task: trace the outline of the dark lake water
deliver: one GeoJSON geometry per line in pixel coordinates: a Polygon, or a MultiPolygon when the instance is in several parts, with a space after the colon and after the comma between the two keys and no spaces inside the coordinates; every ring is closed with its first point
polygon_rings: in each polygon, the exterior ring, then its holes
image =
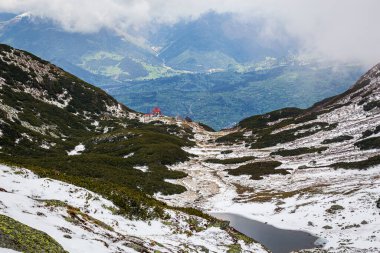
{"type": "Polygon", "coordinates": [[[229,221],[231,226],[240,232],[250,237],[259,242],[274,253],[288,253],[295,250],[307,249],[316,248],[315,242],[318,238],[308,233],[300,231],[294,230],[288,230],[280,229],[270,225],[250,219],[244,217],[239,215],[228,213],[212,213],[211,215],[219,219],[229,221]]]}

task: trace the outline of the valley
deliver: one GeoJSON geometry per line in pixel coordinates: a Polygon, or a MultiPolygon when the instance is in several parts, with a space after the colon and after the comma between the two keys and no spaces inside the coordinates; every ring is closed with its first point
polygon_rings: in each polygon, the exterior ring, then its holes
{"type": "Polygon", "coordinates": [[[307,231],[320,238],[317,243],[323,246],[329,252],[378,252],[380,243],[378,238],[379,212],[376,204],[379,194],[379,181],[378,124],[380,117],[376,108],[369,109],[364,104],[374,104],[380,98],[379,87],[380,64],[364,75],[352,88],[342,94],[323,101],[306,110],[285,109],[246,119],[235,129],[214,133],[197,132],[195,136],[197,146],[184,150],[197,156],[189,161],[171,166],[173,170],[186,172],[188,176],[171,182],[183,185],[188,190],[181,194],[165,196],[156,193],[155,197],[172,205],[191,206],[210,213],[232,213],[287,229],[295,229],[307,231]],[[368,146],[361,143],[375,143],[368,146]],[[265,139],[268,133],[271,139],[265,139]]]}
{"type": "Polygon", "coordinates": [[[212,0],[192,1],[170,0],[27,0],[0,0],[0,253],[380,253],[380,35],[378,31],[380,0],[365,0],[296,1],[292,0],[212,0]]]}
{"type": "Polygon", "coordinates": [[[49,247],[54,248],[53,252],[78,252],[78,246],[96,252],[269,252],[265,246],[232,228],[229,224],[212,216],[231,214],[268,224],[282,229],[302,231],[318,238],[314,248],[296,250],[300,252],[378,252],[380,248],[379,211],[375,204],[379,196],[379,133],[380,65],[373,67],[345,92],[323,100],[306,109],[285,108],[244,119],[233,128],[216,132],[201,123],[164,116],[148,116],[128,108],[100,89],[27,52],[1,44],[0,49],[0,152],[0,236],[0,247],[22,252],[49,251],[49,247]],[[34,234],[30,244],[27,236],[34,234]]]}
{"type": "MultiPolygon", "coordinates": [[[[352,170],[334,169],[328,166],[334,161],[363,159],[363,155],[356,152],[341,154],[335,151],[330,154],[324,154],[319,157],[314,154],[275,160],[283,162],[280,168],[290,171],[288,175],[273,175],[265,177],[261,180],[251,180],[249,176],[230,176],[226,170],[235,169],[245,163],[235,164],[218,164],[206,162],[213,158],[222,161],[240,157],[256,157],[255,161],[273,161],[270,153],[279,148],[256,151],[246,149],[244,145],[236,146],[226,146],[210,144],[209,140],[215,140],[215,135],[198,135],[199,147],[187,151],[197,155],[197,159],[171,167],[174,170],[186,172],[189,177],[171,182],[182,184],[187,190],[184,194],[167,196],[155,195],[158,199],[172,205],[191,206],[210,213],[231,213],[270,224],[283,229],[299,230],[306,231],[320,238],[319,244],[323,246],[329,252],[377,252],[379,243],[378,238],[379,213],[375,202],[379,195],[379,172],[378,167],[365,170],[352,170]],[[340,206],[343,210],[329,211],[334,206],[340,206]],[[232,150],[230,154],[221,153],[232,150]]],[[[365,155],[370,156],[378,154],[376,150],[365,155]]]]}
{"type": "Polygon", "coordinates": [[[119,101],[134,110],[145,113],[155,106],[160,106],[166,115],[173,116],[189,117],[196,121],[202,122],[218,130],[231,127],[246,117],[286,107],[295,107],[306,108],[322,99],[344,92],[366,69],[356,62],[336,62],[304,55],[300,52],[299,41],[285,34],[282,43],[270,43],[262,40],[260,28],[264,21],[258,18],[247,24],[238,22],[234,15],[209,12],[194,20],[184,20],[174,25],[156,25],[145,27],[135,34],[123,34],[105,28],[93,33],[84,33],[67,31],[49,19],[44,19],[29,13],[6,15],[0,21],[0,42],[32,53],[53,63],[81,79],[105,90],[119,101]]]}

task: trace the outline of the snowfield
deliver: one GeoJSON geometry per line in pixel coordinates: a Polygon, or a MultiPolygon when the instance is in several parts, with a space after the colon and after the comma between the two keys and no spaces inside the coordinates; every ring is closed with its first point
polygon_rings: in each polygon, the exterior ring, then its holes
{"type": "Polygon", "coordinates": [[[216,158],[241,156],[263,156],[263,152],[248,150],[244,153],[244,147],[219,146],[210,148],[200,147],[186,150],[199,156],[197,158],[188,162],[172,166],[171,169],[184,171],[190,175],[186,178],[174,181],[186,187],[188,191],[178,195],[168,196],[156,195],[156,197],[172,205],[191,206],[212,213],[218,212],[239,214],[245,217],[267,223],[283,229],[293,229],[306,231],[325,240],[326,244],[324,248],[331,252],[380,252],[380,210],[376,206],[376,201],[380,195],[380,166],[365,170],[336,170],[326,167],[307,169],[297,169],[301,165],[308,164],[307,159],[298,159],[294,161],[284,161],[283,167],[293,172],[286,176],[278,175],[267,176],[262,180],[252,180],[247,176],[229,176],[225,169],[238,167],[238,165],[227,165],[207,163],[203,161],[212,157],[216,158]],[[221,155],[221,150],[235,150],[231,155],[221,155]],[[343,210],[328,211],[334,205],[342,206],[343,210]]]}
{"type": "MultiPolygon", "coordinates": [[[[157,198],[171,205],[194,207],[210,213],[220,212],[237,214],[281,228],[306,231],[320,238],[325,244],[323,248],[329,252],[380,252],[380,209],[375,206],[380,196],[380,164],[364,170],[352,169],[333,169],[331,165],[335,163],[361,161],[380,154],[380,149],[361,150],[353,144],[362,140],[363,132],[375,129],[380,124],[380,107],[364,111],[362,99],[366,98],[366,102],[380,100],[380,64],[362,78],[369,79],[368,84],[356,91],[340,97],[321,114],[316,119],[297,124],[291,124],[272,132],[272,134],[316,122],[323,122],[331,125],[337,123],[336,127],[327,131],[321,131],[309,136],[299,138],[294,141],[262,149],[251,149],[244,144],[229,145],[216,143],[215,139],[230,132],[209,133],[196,128],[197,133],[195,137],[198,146],[184,150],[196,156],[189,161],[172,166],[169,169],[182,171],[188,174],[187,178],[172,181],[187,188],[186,193],[170,196],[155,195],[157,198]],[[291,174],[264,176],[262,180],[253,180],[247,175],[233,176],[228,174],[227,169],[235,169],[248,162],[237,164],[228,164],[208,163],[207,159],[226,159],[253,156],[256,161],[279,161],[283,164],[277,169],[285,169],[291,174]],[[282,149],[296,149],[305,147],[328,147],[326,151],[290,156],[271,155],[272,152],[282,149]],[[343,135],[351,135],[352,139],[326,145],[322,144],[323,140],[335,138],[343,135]]],[[[244,137],[252,136],[252,131],[241,129],[244,137]]],[[[369,136],[378,137],[380,133],[369,136]]],[[[310,129],[300,131],[312,131],[316,129],[310,129]]],[[[319,248],[314,252],[320,252],[319,248]]]]}
{"type": "MultiPolygon", "coordinates": [[[[226,252],[230,245],[239,243],[244,252],[266,252],[260,244],[255,243],[247,244],[242,241],[234,242],[228,233],[218,227],[208,227],[205,220],[179,212],[169,210],[165,211],[171,216],[168,220],[137,221],[128,219],[113,212],[117,207],[97,194],[69,184],[46,178],[40,178],[28,170],[0,165],[0,213],[38,230],[44,231],[62,245],[64,249],[70,252],[139,252],[143,249],[148,252],[156,250],[163,252],[178,252],[186,249],[190,252],[197,252],[203,249],[207,249],[211,252],[226,252]],[[67,211],[71,208],[79,208],[79,216],[88,218],[74,222],[67,211]],[[190,229],[190,225],[187,221],[191,219],[195,220],[199,227],[198,232],[190,229]]],[[[6,249],[0,249],[0,252],[13,252],[6,249]]]]}

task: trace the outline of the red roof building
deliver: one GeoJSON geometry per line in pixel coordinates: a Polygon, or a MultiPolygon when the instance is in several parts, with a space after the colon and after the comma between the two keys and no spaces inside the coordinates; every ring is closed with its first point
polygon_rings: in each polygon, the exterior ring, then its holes
{"type": "Polygon", "coordinates": [[[161,109],[158,107],[154,107],[152,111],[152,114],[155,116],[161,116],[162,114],[161,109]]]}

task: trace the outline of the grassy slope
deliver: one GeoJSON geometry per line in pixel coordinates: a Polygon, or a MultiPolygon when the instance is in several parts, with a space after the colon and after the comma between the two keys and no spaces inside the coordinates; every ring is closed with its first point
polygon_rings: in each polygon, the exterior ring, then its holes
{"type": "Polygon", "coordinates": [[[0,248],[6,248],[27,253],[44,252],[64,253],[66,252],[55,240],[45,233],[32,228],[13,219],[4,215],[0,215],[0,248]]]}
{"type": "MultiPolygon", "coordinates": [[[[189,156],[181,147],[194,145],[189,139],[192,135],[191,130],[168,125],[143,124],[131,119],[113,117],[106,109],[106,105],[117,105],[116,101],[104,92],[51,65],[31,55],[5,46],[0,47],[2,54],[13,52],[11,57],[27,57],[29,62],[36,62],[42,66],[51,66],[50,72],[56,80],[46,78],[40,83],[34,78],[35,72],[28,73],[19,66],[0,61],[0,76],[4,78],[6,83],[0,90],[0,97],[6,107],[0,108],[1,130],[0,144],[2,148],[0,155],[0,162],[28,168],[42,176],[63,180],[102,194],[111,200],[121,208],[121,212],[132,217],[141,218],[153,218],[161,215],[164,204],[149,197],[156,192],[167,194],[180,193],[184,191],[184,187],[168,183],[165,179],[185,177],[184,173],[168,170],[167,165],[187,160],[189,156]],[[57,94],[61,94],[65,88],[72,97],[67,107],[60,108],[37,99],[28,92],[21,92],[25,89],[23,85],[47,92],[43,95],[48,99],[59,100],[57,94]],[[81,142],[86,146],[86,151],[81,156],[68,156],[66,152],[71,150],[81,142]],[[149,166],[149,171],[145,173],[133,168],[139,165],[149,166]],[[131,153],[135,154],[127,159],[122,157],[131,153]],[[91,124],[95,121],[100,122],[98,127],[91,124]],[[15,116],[11,116],[12,109],[16,109],[15,116]],[[102,133],[107,126],[109,133],[102,133]],[[49,143],[49,149],[43,146],[49,143]]],[[[123,108],[124,112],[128,112],[128,108],[123,108]]]]}

